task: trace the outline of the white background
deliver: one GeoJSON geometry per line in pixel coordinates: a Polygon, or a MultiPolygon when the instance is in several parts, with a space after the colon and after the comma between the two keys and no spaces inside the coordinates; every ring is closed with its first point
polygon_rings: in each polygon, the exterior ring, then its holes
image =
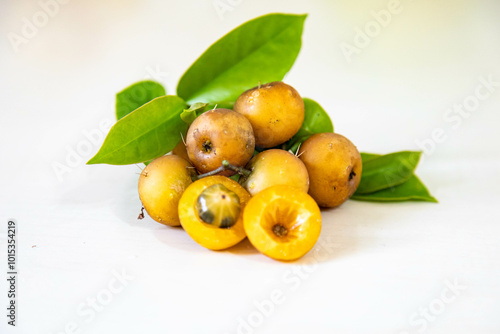
{"type": "Polygon", "coordinates": [[[57,13],[16,51],[8,37],[22,32],[25,18],[30,21],[42,10],[38,1],[0,0],[0,261],[5,262],[7,218],[17,219],[19,248],[18,326],[14,329],[6,327],[7,285],[0,279],[0,333],[72,333],[75,326],[79,333],[336,333],[500,333],[500,263],[499,166],[500,86],[468,116],[451,123],[443,118],[450,107],[472,100],[481,77],[500,82],[500,5],[499,1],[401,0],[402,11],[348,61],[340,49],[341,42],[353,45],[357,29],[374,20],[371,12],[387,8],[388,1],[234,1],[231,10],[219,16],[211,0],[186,1],[76,0],[60,6],[57,13]],[[349,201],[339,208],[323,212],[323,232],[313,253],[294,263],[279,263],[257,253],[247,241],[225,252],[211,252],[197,245],[179,228],[168,228],[148,219],[137,221],[140,205],[136,189],[138,166],[83,165],[101,146],[89,143],[83,132],[98,130],[100,122],[114,119],[114,94],[132,83],[147,77],[162,81],[170,94],[184,71],[211,43],[244,21],[269,12],[310,13],[305,25],[302,51],[286,80],[304,96],[317,100],[329,112],[337,131],[351,139],[361,151],[382,153],[416,149],[439,128],[446,134],[433,150],[429,143],[417,173],[441,203],[409,203],[383,204],[349,201]],[[114,282],[114,273],[123,271],[133,278],[117,293],[109,295],[108,284],[114,282]],[[108,303],[97,313],[87,303],[97,296],[108,303]],[[53,165],[69,163],[73,166],[59,178],[53,165]],[[281,303],[268,307],[271,296],[282,291],[281,303]],[[268,305],[264,316],[254,302],[268,305]],[[70,153],[80,149],[79,159],[70,153]],[[454,293],[448,285],[460,285],[454,293]]]}

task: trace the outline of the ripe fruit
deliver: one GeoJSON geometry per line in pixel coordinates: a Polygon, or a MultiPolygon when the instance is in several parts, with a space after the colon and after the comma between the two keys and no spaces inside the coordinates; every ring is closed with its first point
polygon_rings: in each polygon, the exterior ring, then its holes
{"type": "Polygon", "coordinates": [[[176,155],[184,159],[189,162],[189,158],[187,154],[186,146],[183,141],[180,141],[172,151],[171,153],[174,155],[176,155]]]}
{"type": "Polygon", "coordinates": [[[249,89],[239,96],[234,106],[234,110],[245,116],[250,122],[253,128],[256,146],[263,148],[268,148],[276,146],[285,142],[298,132],[304,119],[304,103],[298,92],[292,87],[282,82],[273,82],[249,89]]]}
{"type": "Polygon", "coordinates": [[[309,193],[321,207],[334,207],[340,205],[353,195],[359,184],[361,178],[362,166],[361,157],[355,145],[342,135],[331,133],[320,133],[312,136],[305,141],[301,146],[298,155],[305,165],[308,171],[310,182],[309,193]]]}
{"type": "Polygon", "coordinates": [[[312,197],[294,187],[283,185],[278,185],[266,189],[254,196],[248,203],[244,213],[244,227],[250,241],[262,254],[277,260],[294,260],[303,256],[312,249],[319,237],[321,229],[321,214],[318,206],[312,197]]]}
{"type": "MultiPolygon", "coordinates": [[[[249,161],[253,154],[255,146],[255,140],[252,127],[248,120],[240,114],[228,109],[213,109],[202,114],[192,123],[187,133],[186,140],[186,146],[189,159],[200,173],[207,173],[221,166],[222,160],[227,160],[234,166],[242,167],[249,161]]],[[[234,175],[233,171],[227,170],[219,174],[227,176],[234,175]]]]}
{"type": "Polygon", "coordinates": [[[144,168],[139,177],[138,190],[141,201],[145,209],[151,218],[160,223],[172,226],[180,226],[178,214],[178,203],[181,196],[184,191],[192,182],[191,177],[196,173],[193,167],[185,160],[175,155],[165,155],[154,160],[144,168]]]}
{"type": "Polygon", "coordinates": [[[186,189],[179,202],[179,215],[181,224],[184,229],[197,243],[206,248],[213,250],[220,250],[228,248],[240,242],[246,236],[243,225],[243,212],[246,205],[250,198],[250,194],[236,182],[226,177],[217,175],[203,178],[194,182],[186,189]],[[221,227],[230,225],[224,229],[221,227]]]}
{"type": "Polygon", "coordinates": [[[271,149],[262,152],[257,155],[245,167],[253,172],[247,177],[241,176],[239,183],[253,196],[265,189],[274,185],[288,185],[296,187],[302,191],[307,192],[309,188],[309,178],[306,167],[302,161],[293,154],[287,151],[278,149],[271,149]]]}

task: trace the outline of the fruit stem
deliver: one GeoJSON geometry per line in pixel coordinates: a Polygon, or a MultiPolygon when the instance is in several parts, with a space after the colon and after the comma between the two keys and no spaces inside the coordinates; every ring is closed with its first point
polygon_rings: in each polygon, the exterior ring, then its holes
{"type": "Polygon", "coordinates": [[[223,160],[221,166],[216,169],[201,175],[193,176],[193,181],[206,177],[215,175],[222,172],[226,170],[231,170],[237,173],[246,177],[248,177],[251,173],[251,171],[242,167],[238,167],[231,164],[226,160],[223,160]]]}
{"type": "Polygon", "coordinates": [[[220,167],[225,167],[225,169],[228,169],[233,171],[237,173],[246,177],[250,176],[251,172],[250,170],[246,169],[243,167],[238,167],[231,164],[226,160],[223,160],[222,162],[222,166],[220,167]]]}

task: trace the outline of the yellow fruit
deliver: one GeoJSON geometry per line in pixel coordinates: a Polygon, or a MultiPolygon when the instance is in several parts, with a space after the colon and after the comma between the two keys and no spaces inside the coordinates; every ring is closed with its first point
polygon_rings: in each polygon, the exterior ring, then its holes
{"type": "MultiPolygon", "coordinates": [[[[251,158],[253,154],[255,146],[255,140],[251,124],[244,116],[232,110],[219,108],[205,112],[196,119],[189,128],[186,137],[186,148],[189,159],[200,173],[206,173],[214,170],[221,166],[223,160],[227,160],[231,164],[235,166],[242,167],[246,165],[251,158]]],[[[231,176],[235,171],[227,170],[220,173],[220,175],[231,176]]]]}
{"type": "Polygon", "coordinates": [[[321,214],[318,206],[312,197],[294,187],[283,185],[278,185],[266,189],[260,192],[249,201],[244,212],[244,223],[245,231],[251,243],[263,254],[273,259],[286,261],[298,259],[303,256],[313,248],[319,237],[321,229],[321,214]]]}
{"type": "Polygon", "coordinates": [[[309,193],[321,207],[335,207],[341,204],[354,194],[360,182],[362,170],[362,163],[360,154],[354,144],[345,137],[341,135],[332,133],[320,133],[312,136],[305,141],[301,146],[298,155],[305,165],[309,175],[310,184],[309,193]]]}
{"type": "Polygon", "coordinates": [[[274,147],[285,142],[297,133],[302,125],[304,118],[304,103],[298,92],[292,87],[282,82],[271,82],[248,90],[241,94],[236,101],[233,109],[245,116],[251,122],[255,137],[255,144],[257,147],[266,148],[274,147]]]}
{"type": "Polygon", "coordinates": [[[185,160],[175,155],[165,155],[154,160],[144,168],[139,177],[138,190],[141,201],[149,216],[156,221],[163,224],[171,226],[179,226],[180,222],[178,216],[178,203],[181,196],[184,191],[192,182],[192,176],[196,173],[193,167],[185,160]]]}
{"type": "Polygon", "coordinates": [[[176,155],[184,159],[189,162],[189,158],[187,153],[186,146],[183,141],[180,141],[172,151],[171,153],[174,155],[176,155]]]}
{"type": "Polygon", "coordinates": [[[242,176],[239,181],[252,196],[269,187],[276,185],[288,185],[293,186],[305,192],[309,190],[309,179],[306,167],[302,161],[295,155],[287,151],[279,149],[271,149],[262,152],[252,158],[246,168],[251,170],[251,174],[247,177],[242,176]]]}
{"type": "Polygon", "coordinates": [[[246,236],[243,225],[243,212],[245,207],[251,196],[247,191],[236,182],[226,177],[217,175],[203,178],[194,182],[186,189],[179,202],[179,216],[182,226],[192,239],[202,246],[212,250],[220,250],[228,248],[235,245],[244,239],[246,236]],[[199,200],[200,196],[205,197],[205,204],[210,212],[214,217],[211,224],[209,219],[202,220],[200,217],[200,207],[203,207],[199,200]],[[237,206],[239,210],[237,220],[230,227],[224,228],[218,227],[228,225],[221,223],[229,217],[234,217],[235,213],[235,205],[234,198],[235,194],[240,201],[237,206]],[[207,189],[215,185],[222,185],[215,188],[207,189]],[[226,198],[221,197],[226,193],[226,198]],[[219,199],[216,198],[220,195],[219,199]]]}

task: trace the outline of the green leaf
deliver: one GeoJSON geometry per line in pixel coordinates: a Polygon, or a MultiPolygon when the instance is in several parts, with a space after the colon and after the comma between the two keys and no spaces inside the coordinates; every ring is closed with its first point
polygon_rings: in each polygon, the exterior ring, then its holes
{"type": "Polygon", "coordinates": [[[409,180],[397,186],[375,192],[368,194],[354,194],[351,199],[363,201],[387,202],[410,201],[425,201],[437,203],[438,202],[429,192],[425,186],[417,176],[412,175],[409,180]]]}
{"type": "Polygon", "coordinates": [[[207,49],[183,75],[177,87],[177,94],[190,103],[201,101],[206,102],[233,101],[244,91],[258,85],[259,82],[264,83],[282,80],[284,76],[291,68],[300,50],[303,25],[306,15],[270,14],[246,22],[224,36],[207,49]]]}
{"type": "Polygon", "coordinates": [[[234,105],[235,102],[224,101],[220,101],[215,103],[213,102],[208,104],[207,110],[218,108],[233,109],[234,105]]]}
{"type": "Polygon", "coordinates": [[[305,115],[303,123],[299,131],[287,142],[287,148],[295,153],[301,143],[302,143],[312,135],[317,133],[334,132],[333,124],[329,116],[323,108],[318,103],[311,99],[303,97],[305,109],[305,115]]]}
{"type": "Polygon", "coordinates": [[[417,165],[420,158],[421,152],[402,151],[377,157],[371,157],[365,162],[363,162],[363,169],[360,183],[356,192],[357,195],[370,193],[399,185],[410,179],[417,165]]]}
{"type": "Polygon", "coordinates": [[[112,127],[99,151],[87,164],[95,164],[104,163],[116,165],[133,164],[148,161],[163,155],[171,150],[177,145],[181,138],[181,133],[186,133],[188,125],[181,120],[180,114],[186,106],[186,102],[177,96],[164,96],[155,99],[140,107],[121,119],[112,127]]]}
{"type": "Polygon", "coordinates": [[[160,84],[153,81],[147,80],[138,82],[124,89],[116,95],[116,118],[119,120],[134,110],[157,97],[164,96],[166,93],[165,88],[160,84]]]}
{"type": "Polygon", "coordinates": [[[369,160],[382,156],[381,154],[366,153],[362,152],[360,153],[362,160],[362,162],[365,163],[369,160]]]}
{"type": "Polygon", "coordinates": [[[208,105],[208,103],[203,103],[197,102],[199,103],[195,103],[188,108],[189,109],[184,109],[182,113],[180,115],[181,119],[187,124],[189,125],[197,118],[198,114],[199,113],[203,113],[208,105]]]}

